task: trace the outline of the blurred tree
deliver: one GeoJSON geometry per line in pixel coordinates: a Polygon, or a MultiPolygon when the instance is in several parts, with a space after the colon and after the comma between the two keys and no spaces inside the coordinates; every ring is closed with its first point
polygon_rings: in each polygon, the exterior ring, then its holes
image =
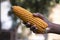
{"type": "Polygon", "coordinates": [[[10,0],[12,6],[13,5],[17,5],[16,0],[10,0]]]}
{"type": "Polygon", "coordinates": [[[12,4],[21,6],[25,8],[31,10],[29,11],[36,13],[34,12],[39,12],[43,14],[48,13],[48,7],[53,5],[51,5],[51,2],[55,3],[53,2],[58,3],[59,3],[60,0],[11,0],[12,4]]]}

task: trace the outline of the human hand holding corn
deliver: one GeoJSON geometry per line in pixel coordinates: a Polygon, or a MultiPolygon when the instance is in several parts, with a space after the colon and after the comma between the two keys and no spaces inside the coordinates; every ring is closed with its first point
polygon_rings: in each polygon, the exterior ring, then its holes
{"type": "MultiPolygon", "coordinates": [[[[25,27],[30,28],[30,30],[37,34],[40,34],[42,32],[38,32],[38,28],[37,30],[36,25],[31,25],[29,22],[25,23],[27,22],[22,22],[27,26],[25,27]]],[[[45,19],[45,16],[39,13],[33,13],[34,18],[35,17],[38,17],[43,20],[48,24],[48,27],[46,28],[51,27],[50,24],[50,23],[46,17],[45,19]]],[[[45,31],[50,31],[48,30],[47,30],[45,31]]]]}
{"type": "Polygon", "coordinates": [[[19,6],[13,6],[12,8],[15,13],[15,15],[22,19],[25,23],[29,22],[32,26],[35,25],[35,26],[38,30],[38,32],[43,33],[44,33],[46,28],[47,28],[48,24],[44,21],[41,19],[37,17],[34,17],[32,13],[23,8],[19,6]]]}

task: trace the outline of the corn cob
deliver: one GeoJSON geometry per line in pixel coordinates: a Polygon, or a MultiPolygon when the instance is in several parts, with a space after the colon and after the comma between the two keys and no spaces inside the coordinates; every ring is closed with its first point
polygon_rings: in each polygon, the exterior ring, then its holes
{"type": "Polygon", "coordinates": [[[14,14],[16,15],[25,22],[28,22],[32,24],[30,25],[36,25],[36,26],[39,31],[38,32],[44,33],[46,28],[47,28],[48,24],[41,19],[37,17],[34,17],[32,13],[23,8],[19,6],[13,6],[12,8],[13,12],[16,12],[14,14]]]}

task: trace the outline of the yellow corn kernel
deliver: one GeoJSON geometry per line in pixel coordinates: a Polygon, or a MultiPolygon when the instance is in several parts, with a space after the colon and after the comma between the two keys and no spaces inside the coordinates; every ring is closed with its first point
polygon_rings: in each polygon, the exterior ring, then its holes
{"type": "Polygon", "coordinates": [[[28,22],[32,24],[30,25],[36,25],[36,26],[40,33],[41,31],[41,33],[45,32],[46,27],[47,29],[48,24],[41,19],[37,17],[34,17],[32,13],[25,9],[19,6],[13,6],[12,9],[15,13],[14,14],[18,16],[20,18],[25,22],[28,22]]]}

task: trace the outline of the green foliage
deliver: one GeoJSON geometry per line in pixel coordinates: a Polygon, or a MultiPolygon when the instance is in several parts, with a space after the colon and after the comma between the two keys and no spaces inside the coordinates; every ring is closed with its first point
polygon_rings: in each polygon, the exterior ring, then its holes
{"type": "Polygon", "coordinates": [[[10,2],[12,2],[12,4],[16,5],[14,4],[18,5],[30,10],[30,11],[36,13],[34,12],[39,12],[45,14],[43,13],[48,13],[48,7],[51,6],[55,5],[55,3],[59,3],[60,1],[60,0],[15,0],[10,2]],[[14,3],[15,1],[15,4],[14,3]]]}

